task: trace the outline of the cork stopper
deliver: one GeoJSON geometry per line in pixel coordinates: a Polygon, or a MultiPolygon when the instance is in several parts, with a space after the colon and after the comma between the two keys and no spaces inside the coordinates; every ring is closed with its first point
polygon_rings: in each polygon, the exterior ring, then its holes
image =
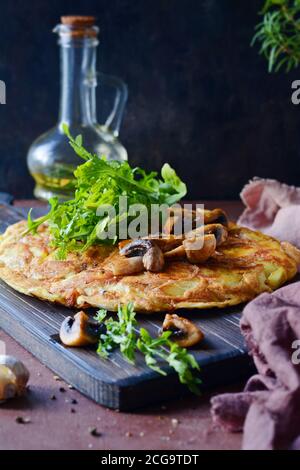
{"type": "Polygon", "coordinates": [[[92,16],[69,15],[67,16],[61,16],[61,24],[53,30],[59,33],[61,37],[68,37],[72,39],[92,38],[96,38],[99,31],[99,29],[96,25],[96,17],[92,16]]]}
{"type": "Polygon", "coordinates": [[[92,16],[83,16],[73,15],[70,15],[66,16],[62,16],[61,19],[61,24],[69,26],[82,28],[94,26],[96,22],[96,17],[92,16]]]}

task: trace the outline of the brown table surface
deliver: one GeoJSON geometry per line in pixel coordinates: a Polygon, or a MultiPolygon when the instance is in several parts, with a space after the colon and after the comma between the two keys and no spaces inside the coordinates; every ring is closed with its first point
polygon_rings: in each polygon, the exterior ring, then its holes
{"type": "MultiPolygon", "coordinates": [[[[62,449],[125,450],[129,449],[164,450],[240,449],[241,444],[241,434],[226,434],[212,425],[209,410],[209,401],[210,395],[206,394],[199,398],[195,397],[172,401],[162,405],[154,406],[131,413],[121,413],[103,408],[72,389],[62,381],[56,381],[53,373],[0,329],[0,339],[6,343],[6,353],[17,357],[24,361],[31,374],[29,392],[26,397],[8,402],[0,406],[0,449],[62,449]],[[15,419],[20,416],[31,419],[29,424],[18,424],[15,419]],[[96,428],[102,434],[98,437],[93,437],[90,433],[90,428],[96,428]],[[72,404],[71,400],[76,400],[77,404],[72,404]],[[66,392],[59,391],[62,387],[66,392]]],[[[209,202],[205,206],[210,207],[223,207],[233,219],[241,213],[241,203],[227,201],[209,202]]],[[[239,391],[244,384],[237,384],[225,389],[214,390],[213,394],[225,391],[239,391]]],[[[17,201],[15,205],[38,205],[33,201],[17,201]]]]}

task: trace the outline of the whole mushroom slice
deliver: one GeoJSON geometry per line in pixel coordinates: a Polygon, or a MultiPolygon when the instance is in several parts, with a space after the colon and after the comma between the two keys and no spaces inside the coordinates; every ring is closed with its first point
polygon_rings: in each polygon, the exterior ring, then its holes
{"type": "Polygon", "coordinates": [[[63,322],[61,326],[59,335],[61,340],[64,345],[71,347],[81,347],[86,346],[92,344],[96,344],[99,340],[100,334],[105,332],[105,325],[101,325],[93,320],[84,312],[80,311],[74,317],[68,316],[63,322]]]}
{"type": "Polygon", "coordinates": [[[175,314],[167,314],[164,320],[162,327],[162,331],[171,331],[172,333],[170,338],[180,346],[186,348],[192,347],[200,342],[204,339],[204,335],[202,331],[193,323],[189,320],[183,317],[181,317],[175,314]]]}
{"type": "Polygon", "coordinates": [[[196,236],[195,237],[191,237],[183,241],[183,246],[185,250],[186,256],[189,262],[195,264],[202,263],[208,260],[215,252],[217,244],[216,243],[216,237],[212,234],[203,236],[203,246],[201,243],[202,239],[196,236]]]}
{"type": "Polygon", "coordinates": [[[132,259],[138,257],[142,257],[142,263],[144,268],[148,271],[157,272],[162,271],[164,264],[164,256],[162,251],[159,247],[153,240],[147,239],[137,239],[127,244],[119,250],[120,255],[127,257],[128,259],[132,259]]]}
{"type": "Polygon", "coordinates": [[[29,371],[21,361],[12,356],[0,355],[0,401],[4,401],[10,398],[17,396],[21,396],[25,393],[27,384],[30,376],[29,371]]]}

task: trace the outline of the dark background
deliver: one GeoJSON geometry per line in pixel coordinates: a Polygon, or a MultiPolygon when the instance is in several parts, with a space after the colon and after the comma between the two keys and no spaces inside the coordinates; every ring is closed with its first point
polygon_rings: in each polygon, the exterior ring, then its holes
{"type": "Polygon", "coordinates": [[[62,14],[96,14],[101,30],[101,41],[98,66],[100,70],[122,77],[128,83],[130,96],[121,132],[121,139],[128,151],[131,163],[158,170],[165,161],[170,162],[188,184],[190,198],[197,199],[237,198],[241,188],[252,176],[274,177],[286,182],[300,185],[300,110],[290,101],[292,80],[300,77],[300,73],[268,75],[266,61],[258,55],[257,47],[249,48],[262,0],[34,0],[0,0],[0,78],[7,83],[7,105],[0,105],[0,190],[12,192],[16,197],[32,197],[33,183],[26,168],[26,155],[28,147],[37,136],[55,124],[57,118],[59,89],[59,64],[56,37],[50,32],[62,14]]]}

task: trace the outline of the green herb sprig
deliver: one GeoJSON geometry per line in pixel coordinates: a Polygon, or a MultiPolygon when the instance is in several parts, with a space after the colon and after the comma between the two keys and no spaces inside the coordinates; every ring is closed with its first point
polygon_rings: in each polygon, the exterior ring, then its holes
{"type": "Polygon", "coordinates": [[[106,332],[100,335],[97,353],[104,358],[108,358],[112,351],[119,348],[124,358],[133,365],[135,361],[136,352],[139,351],[143,354],[146,363],[148,367],[162,375],[166,375],[159,362],[163,361],[171,367],[177,372],[180,382],[186,385],[194,394],[199,394],[199,389],[200,379],[195,375],[195,371],[199,371],[199,367],[193,355],[189,354],[186,349],[181,347],[170,339],[172,332],[165,332],[159,337],[153,338],[146,329],[142,328],[138,331],[135,311],[132,302],[125,306],[119,306],[117,320],[111,318],[107,318],[107,310],[100,309],[95,318],[99,323],[105,323],[106,328],[106,332]]]}
{"type": "Polygon", "coordinates": [[[264,55],[268,61],[268,68],[269,72],[276,71],[283,69],[288,72],[299,65],[300,59],[300,0],[266,0],[260,14],[263,15],[263,19],[256,27],[256,31],[251,44],[260,43],[260,54],[264,55]]]}
{"type": "Polygon", "coordinates": [[[151,204],[166,204],[170,206],[186,195],[186,186],[180,179],[172,168],[167,163],[162,167],[160,179],[156,172],[147,173],[140,168],[132,168],[126,160],[122,162],[114,160],[110,161],[90,153],[83,147],[81,135],[73,138],[65,124],[64,130],[74,151],[84,160],[83,164],[78,166],[74,173],[76,189],[74,199],[60,203],[54,198],[50,200],[50,210],[46,216],[33,220],[30,212],[28,218],[28,231],[36,231],[41,223],[48,222],[52,241],[52,246],[57,248],[57,257],[63,260],[70,251],[85,250],[93,244],[105,243],[114,244],[118,239],[118,229],[114,237],[103,239],[101,235],[107,233],[111,224],[116,223],[117,229],[124,219],[129,224],[133,217],[128,212],[120,210],[120,196],[126,197],[128,209],[132,204],[143,204],[150,211],[151,204]],[[104,206],[109,206],[115,209],[115,216],[103,215],[97,215],[97,209],[104,206]]]}
{"type": "Polygon", "coordinates": [[[103,309],[99,310],[95,318],[101,325],[105,319],[106,333],[101,334],[97,350],[97,353],[104,358],[108,358],[109,355],[114,349],[119,348],[122,354],[130,363],[134,364],[135,360],[135,352],[137,340],[136,330],[137,326],[137,322],[135,318],[135,314],[132,303],[129,303],[128,305],[118,308],[118,318],[116,321],[111,317],[106,320],[107,311],[103,309]]]}

